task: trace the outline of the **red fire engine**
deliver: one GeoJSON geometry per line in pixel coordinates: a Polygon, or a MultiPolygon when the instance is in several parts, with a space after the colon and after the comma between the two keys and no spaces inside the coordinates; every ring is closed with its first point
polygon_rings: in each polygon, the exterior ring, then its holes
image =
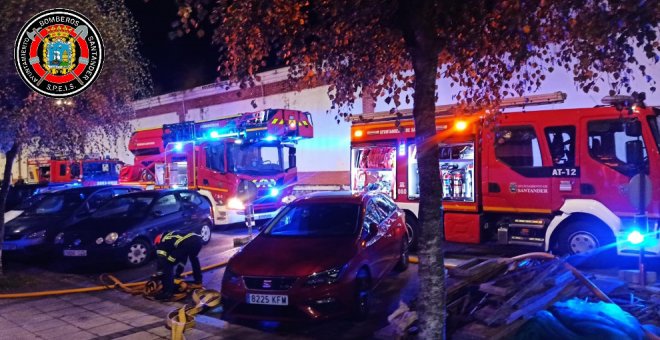
{"type": "Polygon", "coordinates": [[[119,177],[119,184],[136,185],[147,187],[154,186],[156,177],[155,170],[155,164],[164,162],[163,128],[156,128],[139,130],[133,133],[129,141],[128,149],[134,156],[134,165],[126,165],[121,169],[119,177]]]}
{"type": "Polygon", "coordinates": [[[117,184],[120,169],[123,163],[116,159],[101,159],[101,158],[77,160],[36,158],[28,161],[28,171],[29,175],[28,182],[33,183],[79,183],[86,186],[99,185],[117,184]]]}
{"type": "MultiPolygon", "coordinates": [[[[158,133],[154,130],[147,130],[131,140],[134,150],[144,146],[154,148],[148,160],[151,164],[139,163],[143,170],[148,170],[156,187],[196,189],[208,199],[213,208],[213,215],[216,226],[244,222],[246,202],[240,188],[248,188],[257,195],[252,202],[255,220],[271,218],[290,196],[297,179],[296,156],[296,144],[298,140],[314,137],[311,113],[284,109],[268,109],[260,112],[245,113],[204,122],[186,122],[162,125],[161,134],[161,144],[157,143],[146,145],[149,136],[146,131],[155,137],[158,133]],[[163,154],[154,153],[162,144],[163,154]]],[[[140,180],[151,179],[140,176],[140,180]]]]}
{"type": "MultiPolygon", "coordinates": [[[[494,123],[487,123],[486,116],[450,116],[448,106],[437,108],[436,127],[439,144],[438,160],[443,182],[444,231],[446,241],[469,243],[496,241],[502,244],[529,245],[562,254],[583,253],[595,248],[616,242],[618,254],[639,254],[639,248],[626,241],[626,236],[636,230],[656,241],[646,245],[645,253],[658,256],[658,222],[660,218],[660,109],[633,106],[623,110],[610,106],[590,108],[506,113],[496,116],[494,123]]],[[[414,125],[410,115],[403,115],[398,129],[392,114],[384,113],[354,117],[351,132],[351,186],[353,190],[379,189],[389,193],[406,212],[409,230],[416,236],[420,178],[418,172],[414,139],[414,125]]],[[[503,101],[502,108],[564,101],[566,94],[556,93],[503,101]]]]}

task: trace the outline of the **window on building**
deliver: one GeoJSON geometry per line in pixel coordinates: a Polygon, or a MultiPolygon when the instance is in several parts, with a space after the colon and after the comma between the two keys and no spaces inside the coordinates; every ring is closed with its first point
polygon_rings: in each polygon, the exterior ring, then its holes
{"type": "Polygon", "coordinates": [[[574,126],[557,126],[555,127],[549,127],[545,129],[546,137],[553,163],[556,166],[575,166],[575,138],[576,130],[574,126]]]}
{"type": "Polygon", "coordinates": [[[512,167],[542,167],[542,161],[538,138],[532,126],[520,126],[518,127],[504,127],[497,129],[495,137],[495,155],[497,159],[512,167]]]}

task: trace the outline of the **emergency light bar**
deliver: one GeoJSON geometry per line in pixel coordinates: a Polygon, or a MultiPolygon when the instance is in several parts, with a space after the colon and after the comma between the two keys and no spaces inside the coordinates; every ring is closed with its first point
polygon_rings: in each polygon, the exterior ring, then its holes
{"type": "MultiPolygon", "coordinates": [[[[498,107],[503,108],[538,105],[561,103],[565,101],[567,97],[566,93],[559,91],[553,93],[533,95],[520,97],[502,99],[498,107]]],[[[396,116],[389,112],[377,112],[379,113],[355,115],[346,119],[347,121],[354,122],[368,121],[384,119],[391,119],[396,116]]],[[[444,115],[448,114],[448,111],[455,107],[455,104],[435,106],[435,111],[436,115],[444,115]]],[[[398,112],[401,114],[400,119],[404,119],[412,117],[412,109],[405,109],[398,112]]]]}

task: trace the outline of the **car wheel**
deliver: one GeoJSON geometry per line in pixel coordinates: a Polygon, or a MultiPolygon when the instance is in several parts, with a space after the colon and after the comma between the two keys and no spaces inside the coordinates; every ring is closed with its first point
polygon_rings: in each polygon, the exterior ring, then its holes
{"type": "Polygon", "coordinates": [[[204,245],[208,244],[210,241],[212,237],[212,233],[210,225],[208,223],[204,223],[200,229],[200,235],[202,239],[204,245]]]}
{"type": "Polygon", "coordinates": [[[407,270],[409,263],[408,252],[409,246],[409,242],[406,234],[402,239],[401,249],[398,261],[394,269],[398,272],[403,272],[407,270]]]}
{"type": "Polygon", "coordinates": [[[151,253],[151,245],[145,241],[141,239],[136,239],[127,247],[126,256],[125,260],[128,266],[132,267],[136,267],[140,266],[144,264],[149,260],[151,253]]]}
{"type": "Polygon", "coordinates": [[[591,256],[584,260],[584,264],[593,265],[602,262],[602,258],[613,258],[616,254],[615,238],[611,231],[601,223],[587,220],[580,220],[571,222],[563,227],[558,234],[557,243],[557,251],[559,256],[584,254],[597,248],[604,247],[598,256],[591,256]],[[596,261],[596,257],[601,261],[596,261]]]}
{"type": "Polygon", "coordinates": [[[415,251],[418,249],[419,235],[419,229],[418,220],[411,214],[406,214],[406,229],[407,237],[409,244],[408,250],[415,251]]]}
{"type": "Polygon", "coordinates": [[[354,319],[357,321],[362,321],[366,320],[369,314],[370,308],[370,294],[371,282],[369,272],[365,269],[361,269],[356,277],[355,284],[356,290],[356,294],[354,310],[354,319]]]}

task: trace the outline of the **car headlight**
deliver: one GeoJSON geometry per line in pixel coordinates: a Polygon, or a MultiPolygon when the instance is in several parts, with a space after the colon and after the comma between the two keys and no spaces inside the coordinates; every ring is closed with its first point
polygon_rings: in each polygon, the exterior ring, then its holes
{"type": "Polygon", "coordinates": [[[316,286],[324,284],[332,284],[337,282],[340,278],[345,266],[334,268],[321,272],[310,275],[307,279],[305,285],[310,286],[316,286]]]}
{"type": "Polygon", "coordinates": [[[227,284],[236,285],[240,284],[240,280],[241,280],[240,276],[235,273],[227,267],[226,267],[223,275],[222,282],[227,284]]]}
{"type": "Polygon", "coordinates": [[[290,195],[283,197],[281,201],[284,204],[288,204],[294,201],[297,198],[293,195],[290,195]]]}
{"type": "Polygon", "coordinates": [[[62,244],[64,239],[64,232],[61,232],[57,234],[54,239],[54,244],[62,244]]]}
{"type": "Polygon", "coordinates": [[[227,207],[230,209],[239,210],[243,210],[245,209],[245,205],[244,204],[240,199],[236,197],[233,197],[229,199],[227,203],[227,207]]]}
{"type": "Polygon", "coordinates": [[[106,244],[110,244],[108,245],[115,243],[117,240],[119,236],[116,232],[112,232],[107,235],[106,236],[104,240],[106,244]]]}
{"type": "Polygon", "coordinates": [[[30,239],[38,239],[45,238],[46,234],[46,230],[39,230],[28,235],[27,238],[30,239]]]}

